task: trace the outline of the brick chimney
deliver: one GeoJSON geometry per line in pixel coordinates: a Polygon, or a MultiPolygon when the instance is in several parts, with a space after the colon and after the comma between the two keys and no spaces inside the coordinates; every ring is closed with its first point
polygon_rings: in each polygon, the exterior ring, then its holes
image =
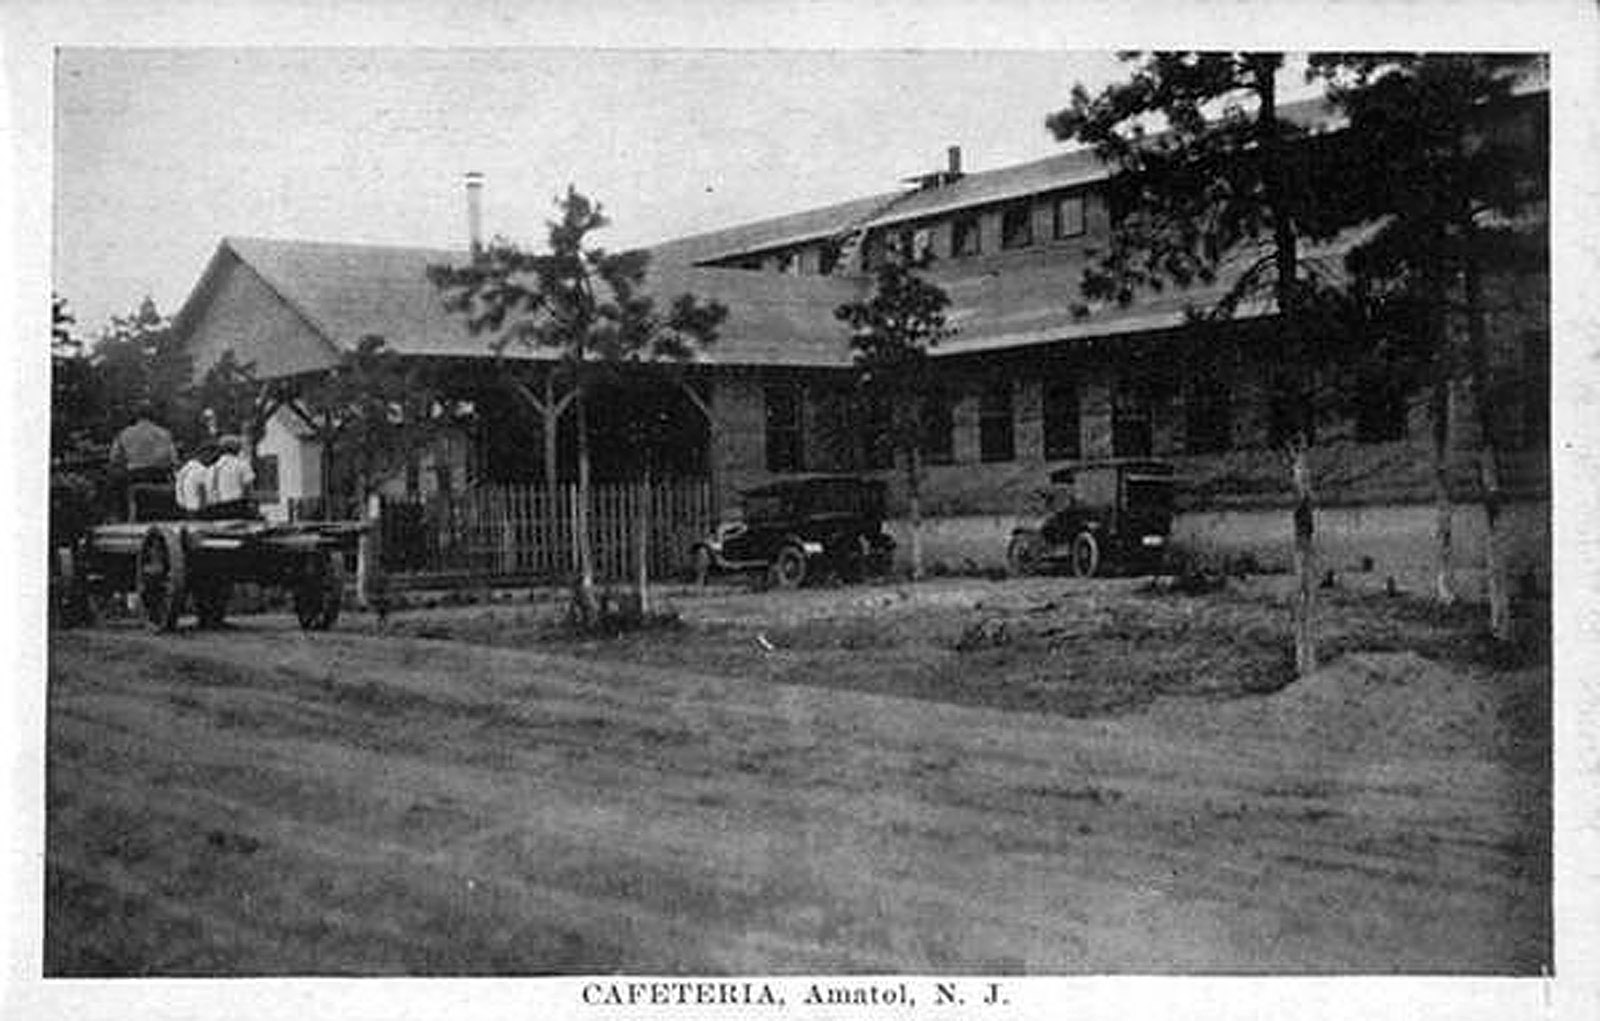
{"type": "Polygon", "coordinates": [[[952,180],[962,177],[961,156],[961,147],[957,145],[950,145],[947,150],[947,176],[952,180]]]}
{"type": "Polygon", "coordinates": [[[483,174],[478,171],[468,171],[465,176],[469,244],[472,257],[476,259],[483,254],[481,197],[483,185],[483,174]]]}

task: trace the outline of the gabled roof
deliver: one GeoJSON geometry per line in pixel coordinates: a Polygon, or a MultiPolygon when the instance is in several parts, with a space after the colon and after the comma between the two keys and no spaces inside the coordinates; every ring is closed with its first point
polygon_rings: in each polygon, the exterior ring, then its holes
{"type": "Polygon", "coordinates": [[[731,227],[672,240],[650,247],[652,257],[659,262],[698,263],[730,255],[753,252],[835,236],[870,220],[883,207],[901,197],[903,192],[889,192],[782,216],[744,223],[731,227]]]}
{"type": "MultiPolygon", "coordinates": [[[[209,281],[222,261],[233,257],[255,274],[324,340],[338,350],[351,350],[367,335],[381,336],[392,350],[408,356],[490,357],[490,337],[470,333],[462,317],[447,311],[426,273],[428,265],[464,262],[467,253],[457,250],[231,237],[224,239],[206,272],[174,322],[179,335],[194,327],[201,306],[213,297],[209,281]]],[[[849,364],[848,337],[833,315],[834,308],[859,296],[864,281],[829,277],[797,277],[659,263],[647,274],[646,287],[663,303],[684,292],[726,304],[730,310],[716,341],[695,359],[706,364],[737,365],[836,366],[849,364]]],[[[538,360],[554,359],[555,351],[507,347],[508,357],[538,360]]]]}

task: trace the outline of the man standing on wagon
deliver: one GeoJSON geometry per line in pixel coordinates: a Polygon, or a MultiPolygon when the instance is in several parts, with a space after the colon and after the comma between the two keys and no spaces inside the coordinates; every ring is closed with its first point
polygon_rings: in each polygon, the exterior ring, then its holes
{"type": "Polygon", "coordinates": [[[171,486],[173,470],[177,463],[177,452],[170,432],[154,421],[155,411],[153,402],[142,398],[135,407],[135,420],[119,432],[111,444],[109,455],[112,482],[129,521],[139,519],[141,490],[148,490],[156,484],[165,489],[171,486]]]}

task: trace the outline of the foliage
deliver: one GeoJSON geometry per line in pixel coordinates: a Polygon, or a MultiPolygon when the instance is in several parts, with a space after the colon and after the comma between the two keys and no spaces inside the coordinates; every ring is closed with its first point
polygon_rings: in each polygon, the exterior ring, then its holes
{"type": "MultiPolygon", "coordinates": [[[[513,345],[553,352],[569,390],[576,429],[580,518],[576,534],[578,573],[574,596],[579,615],[590,626],[601,616],[587,527],[590,469],[590,438],[586,404],[597,381],[636,377],[649,366],[684,361],[713,340],[727,310],[721,304],[679,294],[662,313],[645,287],[649,253],[639,250],[612,253],[588,243],[589,235],[609,224],[599,205],[569,186],[565,196],[556,201],[559,218],[548,223],[546,253],[528,252],[499,237],[467,264],[429,266],[429,278],[441,292],[445,307],[464,316],[473,334],[487,334],[496,354],[513,345]]],[[[607,411],[628,421],[633,429],[648,430],[648,423],[637,420],[637,411],[624,403],[607,411]]],[[[641,606],[646,598],[644,577],[639,578],[641,606]]]]}
{"type": "Polygon", "coordinates": [[[676,296],[663,315],[643,288],[649,257],[643,249],[616,253],[585,244],[589,234],[609,224],[599,205],[571,188],[557,203],[561,218],[548,224],[548,253],[529,252],[502,238],[496,238],[477,259],[464,265],[430,266],[429,277],[443,292],[446,308],[464,315],[471,332],[489,334],[492,348],[501,353],[510,345],[554,350],[570,379],[587,381],[593,368],[605,371],[644,362],[688,359],[698,347],[711,343],[727,309],[717,302],[701,302],[687,294],[676,296]]]}
{"type": "Polygon", "coordinates": [[[1318,370],[1350,357],[1350,343],[1362,335],[1349,327],[1355,311],[1343,291],[1338,266],[1305,255],[1304,242],[1329,242],[1350,220],[1341,189],[1329,187],[1352,170],[1338,148],[1278,114],[1277,77],[1283,64],[1282,54],[1254,52],[1164,52],[1122,55],[1136,67],[1128,81],[1108,86],[1096,96],[1077,85],[1069,106],[1047,117],[1046,125],[1060,139],[1086,143],[1117,170],[1108,191],[1114,225],[1108,248],[1092,258],[1082,277],[1080,315],[1089,315],[1093,303],[1130,304],[1140,291],[1209,284],[1208,303],[1191,306],[1190,320],[1200,325],[1222,323],[1253,304],[1272,301],[1288,326],[1281,330],[1286,364],[1297,367],[1296,406],[1303,413],[1302,432],[1309,435],[1315,416],[1338,393],[1319,386],[1318,370]]]}
{"type": "Polygon", "coordinates": [[[1311,73],[1328,83],[1330,97],[1350,118],[1345,143],[1352,159],[1371,170],[1345,178],[1341,207],[1349,218],[1378,223],[1377,229],[1348,255],[1347,264],[1382,329],[1409,338],[1408,366],[1446,380],[1468,376],[1468,359],[1453,339],[1465,335],[1459,324],[1491,309],[1471,307],[1464,282],[1470,273],[1501,271],[1528,273],[1545,268],[1548,257],[1543,231],[1530,231],[1524,217],[1547,193],[1545,151],[1512,127],[1490,125],[1491,112],[1504,107],[1519,76],[1529,71],[1533,57],[1489,54],[1322,54],[1311,56],[1311,73]]]}
{"type": "Polygon", "coordinates": [[[840,305],[834,315],[852,330],[851,342],[857,382],[870,400],[887,409],[887,439],[896,454],[907,458],[923,444],[927,404],[932,394],[928,370],[929,350],[954,332],[945,324],[949,298],[944,290],[918,276],[915,266],[896,259],[887,259],[876,269],[873,291],[867,299],[840,305]]]}
{"type": "Polygon", "coordinates": [[[355,349],[344,353],[336,367],[308,382],[299,392],[296,403],[317,430],[330,462],[348,473],[356,496],[363,496],[405,465],[414,452],[456,423],[456,407],[441,398],[428,369],[388,348],[382,337],[364,336],[355,349]]]}

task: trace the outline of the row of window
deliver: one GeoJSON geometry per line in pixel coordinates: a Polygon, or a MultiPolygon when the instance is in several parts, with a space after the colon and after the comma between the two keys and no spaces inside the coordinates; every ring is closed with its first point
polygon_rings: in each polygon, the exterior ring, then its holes
{"type": "MultiPolygon", "coordinates": [[[[1013,202],[1000,208],[1000,246],[1002,250],[1020,249],[1035,245],[1035,204],[1030,198],[1013,202]]],[[[1057,241],[1079,237],[1086,232],[1085,201],[1082,193],[1055,197],[1049,203],[1052,235],[1057,241]]],[[[950,222],[950,255],[955,259],[983,255],[982,211],[972,211],[956,215],[950,222]]],[[[900,228],[889,237],[889,244],[904,256],[917,259],[932,248],[933,224],[924,224],[900,228]]]]}
{"type": "MultiPolygon", "coordinates": [[[[1185,385],[1181,408],[1185,454],[1197,455],[1227,452],[1234,444],[1234,407],[1232,391],[1224,380],[1200,376],[1185,385]]],[[[1155,410],[1167,402],[1158,388],[1138,378],[1128,378],[1113,387],[1111,405],[1111,453],[1118,457],[1151,456],[1155,451],[1155,410]]],[[[778,384],[766,388],[766,467],[775,473],[807,470],[804,389],[798,384],[778,384]]],[[[1046,377],[1042,390],[1042,448],[1046,460],[1068,460],[1083,457],[1081,406],[1078,381],[1068,374],[1046,377]]],[[[1002,379],[984,384],[977,392],[978,457],[981,462],[1004,462],[1016,459],[1016,423],[1013,382],[1002,379]]],[[[1384,442],[1405,436],[1407,408],[1403,395],[1390,388],[1373,387],[1366,391],[1353,409],[1355,438],[1363,442],[1384,442]]],[[[924,405],[922,456],[928,464],[954,463],[954,394],[936,392],[924,405]]],[[[1303,404],[1285,389],[1278,389],[1269,399],[1266,409],[1267,444],[1279,446],[1306,425],[1300,413],[1303,404]]],[[[890,468],[892,459],[886,443],[872,439],[885,435],[888,420],[884,409],[867,410],[860,430],[867,439],[859,459],[864,468],[890,468]]]]}

